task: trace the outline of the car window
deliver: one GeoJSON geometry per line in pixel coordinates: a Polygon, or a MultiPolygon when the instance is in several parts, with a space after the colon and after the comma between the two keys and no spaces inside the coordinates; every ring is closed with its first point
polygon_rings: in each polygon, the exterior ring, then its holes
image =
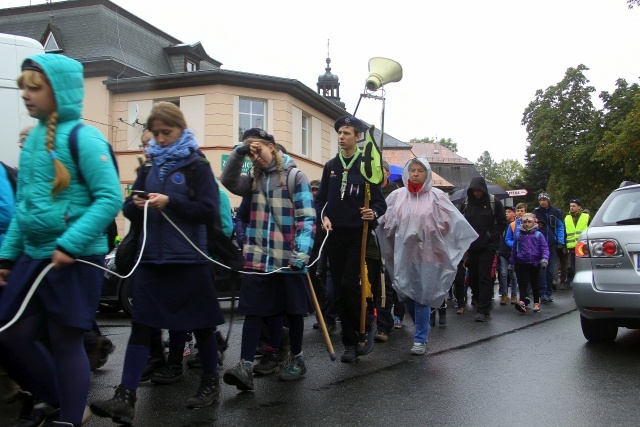
{"type": "Polygon", "coordinates": [[[631,191],[621,191],[612,193],[603,205],[594,219],[592,225],[597,226],[601,226],[616,225],[617,221],[640,217],[640,189],[631,191]]]}

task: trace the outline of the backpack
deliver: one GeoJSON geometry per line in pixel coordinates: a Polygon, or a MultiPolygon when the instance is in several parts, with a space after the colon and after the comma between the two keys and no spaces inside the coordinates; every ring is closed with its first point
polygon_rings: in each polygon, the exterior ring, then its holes
{"type": "Polygon", "coordinates": [[[18,171],[14,168],[5,164],[4,162],[0,162],[0,164],[4,167],[6,171],[7,177],[12,188],[14,193],[15,194],[17,190],[17,177],[18,171]]]}
{"type": "MultiPolygon", "coordinates": [[[[77,176],[78,174],[78,181],[82,184],[86,183],[84,177],[80,168],[79,160],[78,137],[78,133],[80,129],[84,126],[84,123],[78,123],[72,130],[69,136],[68,141],[69,150],[73,160],[76,166],[77,176]]],[[[114,165],[117,173],[119,174],[119,170],[117,161],[112,147],[109,143],[108,145],[111,158],[114,165]]]]}

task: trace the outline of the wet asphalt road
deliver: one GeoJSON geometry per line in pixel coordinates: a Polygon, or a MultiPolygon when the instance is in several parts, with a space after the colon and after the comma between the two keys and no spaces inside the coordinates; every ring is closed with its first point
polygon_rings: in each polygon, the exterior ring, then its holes
{"type": "MultiPolygon", "coordinates": [[[[161,386],[145,383],[139,388],[135,426],[325,426],[384,426],[400,424],[410,426],[567,426],[588,425],[633,426],[640,417],[638,351],[640,347],[640,332],[621,329],[615,345],[603,347],[588,344],[581,334],[578,315],[569,290],[555,293],[556,302],[544,305],[541,313],[519,314],[512,305],[500,306],[496,296],[491,320],[486,324],[474,322],[471,309],[464,316],[456,315],[454,307],[448,308],[448,325],[433,328],[429,336],[427,356],[410,356],[414,326],[406,318],[404,328],[393,333],[387,343],[376,344],[373,352],[353,365],[330,361],[318,331],[312,330],[313,317],[307,317],[304,348],[308,372],[304,379],[291,383],[278,382],[275,376],[255,378],[256,392],[238,392],[234,387],[223,384],[220,402],[212,407],[195,410],[185,409],[185,401],[197,388],[199,370],[187,370],[184,381],[173,385],[161,386]]],[[[103,368],[93,374],[90,400],[111,397],[114,387],[119,384],[124,351],[129,332],[128,321],[122,314],[98,316],[104,333],[116,343],[117,349],[103,368]]],[[[239,357],[241,318],[233,322],[231,344],[224,367],[230,367],[239,357]]],[[[18,410],[16,405],[0,406],[0,426],[11,426],[18,410]]],[[[112,421],[94,416],[87,426],[113,426],[112,421]]],[[[339,357],[342,350],[338,332],[331,337],[339,357]]],[[[228,324],[222,327],[225,334],[228,324]]]]}

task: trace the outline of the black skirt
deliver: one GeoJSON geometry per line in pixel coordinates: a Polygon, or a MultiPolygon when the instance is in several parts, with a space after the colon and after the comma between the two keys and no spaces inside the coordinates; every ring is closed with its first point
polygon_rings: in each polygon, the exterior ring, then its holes
{"type": "Polygon", "coordinates": [[[140,264],[133,276],[130,292],[133,302],[132,321],[153,328],[175,330],[189,330],[210,328],[225,323],[220,309],[215,290],[213,271],[209,264],[165,264],[161,265],[147,264],[140,264]]]}
{"type": "MultiPolygon", "coordinates": [[[[22,318],[37,314],[43,314],[61,324],[85,330],[92,328],[98,306],[104,278],[104,271],[96,267],[77,261],[69,265],[59,268],[52,268],[44,277],[26,308],[22,318]]],[[[23,254],[17,261],[11,272],[8,282],[2,293],[0,300],[0,322],[5,323],[14,317],[40,272],[50,264],[50,259],[35,259],[23,254]]],[[[104,256],[88,256],[79,258],[100,266],[104,266],[104,256]]]]}
{"type": "MultiPolygon", "coordinates": [[[[242,274],[240,297],[238,312],[245,315],[253,315],[263,317],[281,314],[306,314],[314,311],[309,292],[309,285],[305,274],[296,274],[275,273],[271,274],[242,274]]],[[[256,272],[251,270],[247,271],[256,272]]]]}

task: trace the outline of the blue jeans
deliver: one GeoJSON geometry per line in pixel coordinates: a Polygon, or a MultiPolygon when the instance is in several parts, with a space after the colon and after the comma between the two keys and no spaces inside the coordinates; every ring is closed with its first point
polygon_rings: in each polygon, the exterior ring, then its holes
{"type": "Polygon", "coordinates": [[[500,295],[508,295],[508,286],[511,285],[511,296],[517,296],[518,292],[518,283],[515,271],[512,270],[509,275],[508,264],[509,260],[501,255],[500,258],[500,268],[499,272],[500,290],[500,295]]]}
{"type": "Polygon", "coordinates": [[[540,285],[540,295],[542,299],[547,298],[551,298],[552,294],[552,290],[553,280],[555,265],[557,261],[557,245],[552,245],[554,246],[549,246],[549,254],[548,265],[546,269],[542,269],[540,273],[540,277],[539,281],[540,285]]]}
{"type": "Polygon", "coordinates": [[[409,298],[404,301],[407,311],[410,315],[415,325],[415,329],[414,342],[419,343],[426,343],[430,327],[430,319],[431,307],[423,305],[409,298]]]}

